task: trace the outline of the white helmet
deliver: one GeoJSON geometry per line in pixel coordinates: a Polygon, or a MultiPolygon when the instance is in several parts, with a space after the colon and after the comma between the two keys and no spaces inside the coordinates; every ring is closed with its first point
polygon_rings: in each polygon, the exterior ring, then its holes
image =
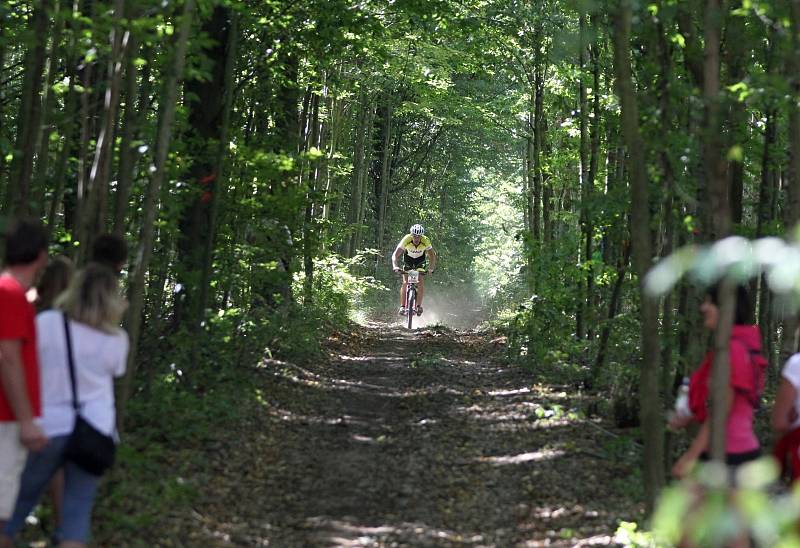
{"type": "Polygon", "coordinates": [[[420,235],[420,236],[424,234],[424,229],[422,225],[418,224],[414,224],[410,229],[410,233],[413,235],[420,235]]]}

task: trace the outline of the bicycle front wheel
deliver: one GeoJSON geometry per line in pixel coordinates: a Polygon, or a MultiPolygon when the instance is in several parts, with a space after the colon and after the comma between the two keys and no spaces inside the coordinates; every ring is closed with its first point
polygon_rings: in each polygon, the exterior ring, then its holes
{"type": "Polygon", "coordinates": [[[416,291],[413,287],[408,291],[407,304],[407,326],[409,330],[413,328],[412,327],[413,319],[415,315],[416,305],[416,291]]]}

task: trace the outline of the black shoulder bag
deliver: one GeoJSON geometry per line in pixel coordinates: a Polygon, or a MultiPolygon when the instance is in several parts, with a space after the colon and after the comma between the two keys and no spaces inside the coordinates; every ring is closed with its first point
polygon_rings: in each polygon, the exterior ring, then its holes
{"type": "Polygon", "coordinates": [[[74,428],[67,441],[64,453],[64,459],[73,462],[86,471],[99,477],[113,465],[116,451],[116,445],[112,437],[99,431],[81,416],[77,392],[77,388],[71,337],[67,315],[63,315],[66,339],[67,357],[68,361],[72,394],[72,402],[76,416],[74,428]]]}

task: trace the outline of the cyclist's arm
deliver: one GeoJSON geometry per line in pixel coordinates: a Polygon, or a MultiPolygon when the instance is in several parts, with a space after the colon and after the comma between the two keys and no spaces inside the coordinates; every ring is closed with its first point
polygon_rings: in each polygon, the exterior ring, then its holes
{"type": "Polygon", "coordinates": [[[434,271],[436,267],[438,257],[432,246],[427,252],[429,254],[430,260],[430,265],[429,269],[430,271],[434,271]]]}
{"type": "Polygon", "coordinates": [[[392,256],[392,266],[393,270],[399,269],[398,268],[398,263],[397,265],[398,260],[403,253],[403,248],[398,245],[395,250],[392,256]]]}

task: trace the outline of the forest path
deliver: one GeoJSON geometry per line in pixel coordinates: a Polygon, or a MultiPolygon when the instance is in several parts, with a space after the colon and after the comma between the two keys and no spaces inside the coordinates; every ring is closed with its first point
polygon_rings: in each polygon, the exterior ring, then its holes
{"type": "Polygon", "coordinates": [[[343,334],[330,340],[331,361],[303,367],[267,359],[263,364],[265,375],[261,390],[263,410],[241,428],[247,433],[241,441],[221,440],[211,453],[213,475],[202,482],[202,497],[186,542],[225,546],[577,546],[610,544],[619,519],[630,519],[633,509],[625,493],[639,482],[631,477],[636,464],[630,448],[609,432],[569,412],[576,397],[550,387],[530,384],[531,373],[490,359],[496,348],[487,334],[427,327],[410,332],[397,326],[377,324],[352,334],[343,334]]]}

